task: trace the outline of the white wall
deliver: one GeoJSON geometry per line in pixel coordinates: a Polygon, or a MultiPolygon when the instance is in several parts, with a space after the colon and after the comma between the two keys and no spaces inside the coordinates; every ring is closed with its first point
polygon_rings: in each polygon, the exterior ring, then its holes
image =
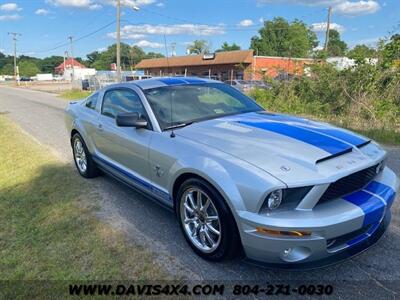
{"type": "Polygon", "coordinates": [[[85,79],[86,76],[93,76],[96,74],[96,70],[92,68],[74,68],[74,70],[70,69],[66,69],[63,76],[66,81],[76,80],[80,80],[85,79]],[[74,73],[74,78],[72,78],[72,77],[74,73]]]}
{"type": "Polygon", "coordinates": [[[50,72],[50,74],[37,74],[36,77],[38,81],[51,81],[53,80],[53,76],[50,72]]]}

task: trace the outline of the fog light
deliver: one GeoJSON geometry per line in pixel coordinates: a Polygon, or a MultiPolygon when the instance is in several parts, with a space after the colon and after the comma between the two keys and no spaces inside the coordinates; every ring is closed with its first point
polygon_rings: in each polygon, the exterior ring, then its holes
{"type": "Polygon", "coordinates": [[[272,210],[276,209],[280,206],[282,199],[282,190],[280,189],[270,193],[267,199],[268,207],[268,209],[272,210]]]}
{"type": "Polygon", "coordinates": [[[293,248],[288,248],[284,250],[283,255],[283,256],[287,256],[291,253],[292,249],[293,248]]]}

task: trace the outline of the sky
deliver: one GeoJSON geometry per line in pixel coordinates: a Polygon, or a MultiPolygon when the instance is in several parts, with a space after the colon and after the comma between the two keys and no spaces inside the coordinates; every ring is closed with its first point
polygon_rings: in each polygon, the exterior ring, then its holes
{"type": "MultiPolygon", "coordinates": [[[[361,0],[247,0],[120,0],[123,4],[121,25],[123,42],[140,46],[146,51],[166,53],[165,43],[169,56],[175,46],[177,55],[185,55],[188,44],[197,39],[204,39],[210,43],[212,50],[218,49],[223,42],[236,43],[244,49],[249,49],[251,37],[257,34],[264,20],[270,20],[279,15],[289,20],[301,19],[317,33],[322,46],[327,17],[327,8],[332,5],[332,28],[338,29],[350,47],[361,43],[374,46],[379,39],[386,37],[395,32],[400,32],[400,0],[361,0]]],[[[102,51],[115,42],[116,20],[115,0],[0,0],[0,51],[10,55],[13,50],[12,38],[7,32],[19,32],[17,46],[19,54],[41,57],[56,55],[62,55],[69,50],[68,37],[73,36],[73,55],[83,57],[93,51],[102,51]]]]}

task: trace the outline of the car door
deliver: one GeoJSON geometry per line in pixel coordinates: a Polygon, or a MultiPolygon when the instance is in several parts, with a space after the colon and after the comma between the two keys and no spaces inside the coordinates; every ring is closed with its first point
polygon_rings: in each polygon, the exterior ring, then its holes
{"type": "Polygon", "coordinates": [[[131,113],[136,112],[143,116],[149,120],[147,114],[139,96],[134,90],[126,88],[113,88],[105,92],[103,98],[94,141],[99,155],[103,162],[113,169],[112,171],[118,172],[123,174],[131,179],[140,180],[149,178],[148,147],[153,133],[150,122],[148,128],[137,129],[130,127],[118,127],[115,120],[118,113],[131,113]]]}

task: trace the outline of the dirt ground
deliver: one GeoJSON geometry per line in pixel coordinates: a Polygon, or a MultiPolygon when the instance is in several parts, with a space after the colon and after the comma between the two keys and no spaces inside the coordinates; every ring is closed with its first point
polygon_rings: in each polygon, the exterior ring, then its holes
{"type": "Polygon", "coordinates": [[[54,93],[60,93],[66,90],[69,90],[73,88],[72,84],[69,82],[55,82],[45,81],[43,82],[20,82],[19,86],[14,82],[12,82],[2,83],[2,85],[13,87],[17,87],[22,88],[39,91],[54,93]]]}

